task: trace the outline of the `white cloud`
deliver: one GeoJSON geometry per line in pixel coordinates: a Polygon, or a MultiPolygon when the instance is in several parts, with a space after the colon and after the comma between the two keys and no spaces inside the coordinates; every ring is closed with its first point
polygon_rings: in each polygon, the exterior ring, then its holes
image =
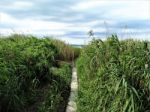
{"type": "Polygon", "coordinates": [[[114,8],[109,11],[105,15],[106,18],[108,16],[113,18],[116,19],[114,18],[127,19],[149,19],[150,17],[150,4],[149,0],[138,1],[140,0],[134,1],[129,0],[125,1],[120,1],[115,3],[117,4],[113,4],[111,5],[115,5],[117,6],[118,4],[118,8],[114,8]]]}
{"type": "Polygon", "coordinates": [[[22,9],[22,10],[26,10],[33,7],[34,6],[33,2],[25,1],[16,1],[12,2],[5,2],[0,4],[0,7],[6,9],[7,6],[7,10],[8,9],[15,10],[13,9],[17,10],[22,9]]]}
{"type": "Polygon", "coordinates": [[[145,34],[139,34],[137,35],[131,35],[129,36],[131,37],[127,36],[123,38],[120,39],[134,39],[138,40],[145,41],[145,40],[150,41],[149,35],[145,34]]]}
{"type": "Polygon", "coordinates": [[[38,20],[34,21],[36,20],[25,19],[27,20],[23,20],[25,24],[24,25],[23,23],[24,27],[35,30],[43,29],[52,30],[61,30],[62,28],[62,30],[69,26],[69,24],[65,23],[58,22],[54,22],[50,21],[51,22],[47,21],[38,20]]]}
{"type": "Polygon", "coordinates": [[[12,23],[12,24],[16,23],[16,20],[11,16],[6,13],[0,12],[0,22],[1,24],[12,23]]]}
{"type": "Polygon", "coordinates": [[[107,19],[109,18],[110,19],[149,19],[150,17],[150,1],[148,0],[116,0],[87,0],[78,3],[73,6],[71,6],[72,9],[79,12],[89,13],[90,12],[92,13],[97,12],[97,14],[101,14],[101,12],[104,12],[104,15],[100,16],[107,19]]]}
{"type": "Polygon", "coordinates": [[[93,8],[98,7],[105,5],[106,5],[111,1],[109,0],[104,1],[106,0],[85,0],[87,1],[83,1],[78,3],[71,7],[72,9],[82,11],[80,10],[85,10],[93,8]]]}
{"type": "Polygon", "coordinates": [[[62,30],[64,30],[68,28],[70,24],[58,22],[49,21],[35,20],[29,19],[25,19],[19,20],[21,19],[14,18],[11,16],[5,13],[0,13],[0,24],[8,25],[11,27],[7,29],[9,30],[5,29],[2,29],[1,27],[0,31],[4,33],[6,30],[7,34],[8,32],[12,33],[11,29],[12,30],[13,30],[17,33],[21,32],[28,33],[34,33],[32,34],[38,33],[36,34],[44,33],[54,35],[62,35],[66,33],[62,30]]]}
{"type": "Polygon", "coordinates": [[[78,38],[64,37],[56,37],[56,38],[61,40],[67,43],[72,44],[81,45],[86,44],[90,41],[92,40],[89,38],[78,38]]]}
{"type": "Polygon", "coordinates": [[[0,28],[0,34],[7,35],[14,33],[14,31],[12,29],[0,28]]]}
{"type": "Polygon", "coordinates": [[[27,7],[25,8],[29,7],[32,7],[33,5],[33,3],[28,1],[15,1],[17,2],[13,2],[11,5],[11,6],[19,8],[22,8],[27,7]]]}

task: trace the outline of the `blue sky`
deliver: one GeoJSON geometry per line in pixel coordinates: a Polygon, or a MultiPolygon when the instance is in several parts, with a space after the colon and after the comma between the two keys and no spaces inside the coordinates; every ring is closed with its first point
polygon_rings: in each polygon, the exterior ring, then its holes
{"type": "Polygon", "coordinates": [[[89,30],[94,30],[95,36],[99,38],[104,39],[109,35],[113,33],[117,33],[121,39],[132,38],[146,40],[150,38],[150,0],[0,0],[0,33],[5,35],[13,33],[33,34],[39,36],[46,36],[48,35],[65,41],[72,44],[83,44],[90,39],[87,34],[89,30]]]}

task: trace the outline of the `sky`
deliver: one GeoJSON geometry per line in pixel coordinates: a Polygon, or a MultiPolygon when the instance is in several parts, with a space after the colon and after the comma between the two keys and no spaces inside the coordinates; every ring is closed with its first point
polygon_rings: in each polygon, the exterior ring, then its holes
{"type": "Polygon", "coordinates": [[[120,39],[132,38],[136,39],[145,40],[150,40],[150,0],[0,0],[0,34],[5,35],[14,33],[29,34],[35,35],[39,37],[47,36],[51,36],[54,38],[60,39],[68,43],[73,44],[84,44],[90,40],[88,33],[92,29],[96,38],[104,39],[110,35],[114,33],[118,35],[120,39]]]}

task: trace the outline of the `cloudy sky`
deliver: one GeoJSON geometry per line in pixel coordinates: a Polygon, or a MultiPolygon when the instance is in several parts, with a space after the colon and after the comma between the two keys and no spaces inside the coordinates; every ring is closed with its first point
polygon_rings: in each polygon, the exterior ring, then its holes
{"type": "Polygon", "coordinates": [[[87,34],[89,30],[93,30],[96,37],[103,39],[107,36],[113,33],[118,34],[121,39],[127,38],[127,37],[131,38],[144,39],[150,39],[150,0],[0,0],[0,33],[5,35],[13,33],[17,33],[30,34],[36,35],[40,37],[43,36],[53,36],[60,39],[64,40],[72,44],[83,44],[88,38],[87,34]]]}

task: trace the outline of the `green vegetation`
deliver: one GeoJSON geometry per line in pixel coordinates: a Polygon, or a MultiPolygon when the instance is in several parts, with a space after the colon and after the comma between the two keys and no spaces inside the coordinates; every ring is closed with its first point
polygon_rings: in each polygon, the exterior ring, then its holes
{"type": "Polygon", "coordinates": [[[71,70],[71,66],[70,62],[75,59],[74,54],[78,55],[74,49],[65,43],[58,40],[54,40],[47,38],[38,39],[38,38],[31,36],[17,35],[13,35],[5,38],[0,38],[0,112],[57,112],[61,109],[65,109],[65,105],[66,105],[70,90],[71,70]]]}
{"type": "Polygon", "coordinates": [[[53,80],[45,96],[45,100],[44,101],[39,109],[39,112],[64,112],[65,108],[66,108],[68,101],[68,99],[70,91],[71,71],[71,67],[66,63],[62,63],[64,64],[59,66],[61,67],[57,68],[53,68],[53,70],[52,70],[54,75],[52,79],[53,79],[53,80]]]}
{"type": "Polygon", "coordinates": [[[98,39],[93,39],[89,45],[83,47],[83,49],[73,47],[68,45],[61,41],[48,38],[50,37],[42,38],[37,38],[33,36],[17,35],[12,35],[8,37],[0,38],[0,112],[64,112],[67,104],[70,91],[71,71],[72,62],[77,59],[76,65],[77,65],[79,87],[77,104],[78,108],[78,112],[149,112],[150,110],[150,42],[146,41],[139,41],[130,39],[121,41],[119,41],[117,36],[113,35],[105,41],[98,39]],[[81,56],[78,58],[79,54],[81,56]]]}
{"type": "Polygon", "coordinates": [[[145,41],[144,43],[143,41],[129,40],[119,41],[116,35],[112,35],[112,37],[109,37],[105,42],[99,39],[95,39],[88,45],[83,48],[80,58],[77,61],[77,66],[79,83],[78,100],[78,112],[150,112],[150,43],[145,41]]]}
{"type": "Polygon", "coordinates": [[[80,52],[80,48],[70,46],[61,41],[57,40],[53,40],[53,44],[56,46],[59,51],[59,54],[58,54],[56,59],[63,60],[64,61],[68,61],[66,62],[74,60],[79,56],[80,52]]]}

